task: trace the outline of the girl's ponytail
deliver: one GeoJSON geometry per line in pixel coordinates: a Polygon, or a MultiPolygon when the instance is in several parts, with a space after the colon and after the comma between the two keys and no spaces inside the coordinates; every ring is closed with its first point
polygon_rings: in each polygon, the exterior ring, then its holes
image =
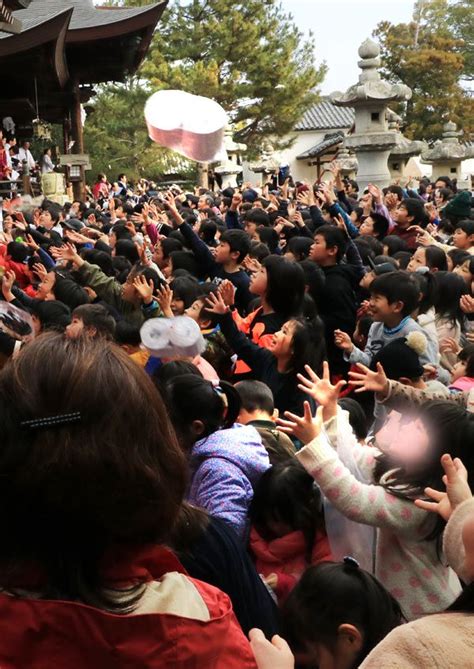
{"type": "Polygon", "coordinates": [[[224,429],[231,428],[236,421],[241,409],[241,400],[239,394],[232,384],[225,381],[219,381],[218,385],[214,385],[215,392],[219,394],[222,400],[224,407],[222,427],[224,429]]]}

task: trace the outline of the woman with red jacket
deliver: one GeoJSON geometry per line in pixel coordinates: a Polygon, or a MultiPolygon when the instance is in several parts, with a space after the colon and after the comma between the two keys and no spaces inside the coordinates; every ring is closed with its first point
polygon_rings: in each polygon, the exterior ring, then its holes
{"type": "Polygon", "coordinates": [[[188,576],[174,555],[164,548],[181,511],[187,481],[185,456],[179,447],[161,398],[148,377],[123,351],[108,341],[86,338],[70,339],[54,333],[40,335],[0,372],[0,417],[2,428],[0,467],[0,521],[6,534],[0,545],[0,667],[75,669],[256,669],[250,646],[235,619],[229,598],[216,588],[188,576]]]}
{"type": "Polygon", "coordinates": [[[280,602],[286,598],[304,572],[309,566],[332,560],[328,539],[325,530],[320,492],[312,480],[296,460],[289,459],[287,462],[276,464],[265,472],[256,486],[249,514],[251,522],[250,549],[253,555],[257,570],[264,578],[265,582],[272,588],[280,602]]]}

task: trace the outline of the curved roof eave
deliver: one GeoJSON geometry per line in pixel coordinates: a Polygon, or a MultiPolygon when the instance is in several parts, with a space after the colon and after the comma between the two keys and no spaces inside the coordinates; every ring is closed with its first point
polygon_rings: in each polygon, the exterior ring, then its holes
{"type": "Polygon", "coordinates": [[[98,20],[100,16],[100,21],[92,25],[77,27],[72,26],[68,31],[67,40],[67,44],[72,44],[80,42],[87,42],[122,36],[123,35],[129,33],[148,29],[150,33],[150,38],[168,3],[168,0],[161,0],[161,2],[147,7],[123,9],[119,8],[96,8],[94,14],[98,20]]]}

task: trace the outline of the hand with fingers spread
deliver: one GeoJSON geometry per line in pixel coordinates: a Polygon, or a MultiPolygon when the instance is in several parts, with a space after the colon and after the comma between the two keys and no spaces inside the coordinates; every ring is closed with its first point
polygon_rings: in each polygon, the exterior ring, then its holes
{"type": "Polygon", "coordinates": [[[12,289],[16,279],[16,276],[14,272],[10,270],[11,271],[6,271],[2,279],[2,293],[4,298],[6,302],[12,302],[15,298],[14,293],[13,295],[12,289]]]}
{"type": "Polygon", "coordinates": [[[242,262],[243,267],[250,273],[254,273],[258,272],[262,269],[262,265],[255,258],[251,258],[248,254],[242,262]]]}
{"type": "Polygon", "coordinates": [[[439,347],[441,353],[447,352],[451,352],[457,355],[460,352],[461,348],[459,344],[455,339],[450,337],[446,337],[441,340],[439,347]]]}
{"type": "Polygon", "coordinates": [[[219,286],[218,292],[219,292],[224,302],[228,307],[232,307],[235,302],[235,297],[236,289],[233,283],[228,280],[224,280],[219,286]]]}
{"type": "Polygon", "coordinates": [[[334,338],[336,346],[348,354],[352,352],[354,345],[352,341],[350,336],[345,332],[340,330],[334,330],[334,338]]]}
{"type": "Polygon", "coordinates": [[[26,242],[29,248],[33,251],[38,251],[40,247],[31,235],[27,234],[26,237],[26,242]]]}
{"type": "Polygon", "coordinates": [[[206,300],[207,310],[213,313],[220,315],[226,314],[229,310],[229,308],[226,304],[220,292],[215,293],[210,293],[206,300]]]}
{"type": "Polygon", "coordinates": [[[45,281],[44,280],[47,276],[48,272],[45,267],[42,263],[35,263],[32,268],[34,273],[37,275],[40,280],[41,281],[45,281]]]}
{"type": "Polygon", "coordinates": [[[154,285],[152,280],[147,281],[144,275],[142,274],[135,277],[133,281],[133,285],[139,296],[144,305],[149,305],[153,300],[154,285]]]}
{"type": "Polygon", "coordinates": [[[323,417],[325,421],[335,415],[337,410],[337,403],[341,389],[346,385],[346,381],[342,380],[335,385],[331,384],[329,366],[327,362],[323,362],[323,374],[321,378],[315,373],[309,365],[305,365],[305,369],[307,377],[301,374],[296,375],[299,381],[298,388],[309,395],[320,405],[324,408],[323,417]]]}
{"type": "Polygon", "coordinates": [[[292,434],[305,445],[317,438],[321,432],[323,425],[323,406],[319,406],[315,417],[313,419],[310,403],[306,400],[304,403],[304,415],[300,417],[290,412],[285,412],[285,419],[276,419],[280,430],[288,434],[292,434]]]}
{"type": "Polygon", "coordinates": [[[173,299],[173,292],[168,284],[164,284],[158,289],[157,294],[157,299],[162,312],[165,317],[170,318],[174,317],[174,315],[171,308],[171,304],[173,299]]]}
{"type": "Polygon", "coordinates": [[[338,228],[342,230],[342,233],[343,231],[348,238],[350,236],[349,235],[346,223],[342,215],[338,214],[333,220],[334,220],[338,228]]]}
{"type": "Polygon", "coordinates": [[[293,655],[290,648],[285,640],[278,635],[273,636],[271,642],[267,640],[263,632],[259,629],[253,628],[249,633],[250,644],[253,652],[258,669],[294,669],[295,663],[293,655]]]}
{"type": "Polygon", "coordinates": [[[78,268],[84,264],[84,260],[80,257],[76,250],[75,245],[68,243],[58,249],[57,257],[67,262],[71,262],[78,268]]]}
{"type": "Polygon", "coordinates": [[[420,499],[415,500],[415,505],[419,508],[437,513],[447,522],[455,508],[466,500],[471,498],[472,494],[468,482],[468,472],[460,459],[455,457],[454,461],[449,454],[444,454],[441,458],[441,464],[445,473],[443,477],[443,482],[446,487],[446,492],[438,491],[431,488],[425,488],[425,495],[433,501],[422,500],[420,499]]]}
{"type": "Polygon", "coordinates": [[[360,393],[365,391],[374,392],[383,397],[387,396],[389,388],[389,382],[386,376],[383,368],[381,364],[377,362],[377,371],[372,371],[361,363],[357,363],[357,367],[361,371],[357,372],[352,371],[348,373],[351,378],[350,385],[357,387],[355,393],[360,393]]]}

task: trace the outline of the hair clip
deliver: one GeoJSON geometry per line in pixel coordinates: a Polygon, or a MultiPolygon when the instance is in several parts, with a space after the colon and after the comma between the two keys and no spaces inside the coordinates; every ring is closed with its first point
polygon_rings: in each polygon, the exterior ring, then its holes
{"type": "Polygon", "coordinates": [[[20,427],[32,429],[57,427],[60,426],[77,422],[82,419],[81,412],[75,412],[64,414],[59,415],[23,421],[20,423],[20,427]]]}
{"type": "Polygon", "coordinates": [[[352,567],[359,568],[360,568],[359,562],[354,558],[351,556],[345,556],[343,559],[344,564],[352,567]]]}

